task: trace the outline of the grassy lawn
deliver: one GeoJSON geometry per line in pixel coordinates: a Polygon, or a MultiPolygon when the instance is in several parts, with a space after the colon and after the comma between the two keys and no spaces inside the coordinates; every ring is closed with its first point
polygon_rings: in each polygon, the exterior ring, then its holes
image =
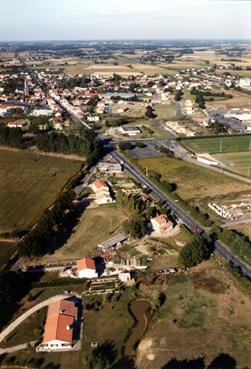
{"type": "Polygon", "coordinates": [[[16,229],[28,229],[33,226],[36,221],[43,211],[53,203],[69,179],[80,170],[82,163],[78,161],[70,160],[49,156],[33,154],[29,152],[5,150],[0,149],[0,154],[0,201],[1,205],[0,212],[0,232],[10,232],[16,229]]]}
{"type": "Polygon", "coordinates": [[[251,355],[249,348],[251,343],[251,318],[249,312],[250,296],[243,292],[228,273],[213,261],[208,261],[188,274],[167,277],[167,285],[162,285],[162,290],[166,296],[166,300],[160,311],[158,320],[152,324],[139,347],[137,359],[139,369],[147,368],[152,369],[163,368],[171,359],[175,358],[179,360],[192,359],[205,357],[206,366],[217,356],[222,353],[228,354],[235,358],[239,368],[245,367],[250,363],[251,355]]]}
{"type": "Polygon", "coordinates": [[[43,308],[35,313],[27,319],[15,330],[9,335],[5,341],[5,344],[1,343],[1,347],[11,347],[17,345],[22,344],[36,340],[40,338],[44,324],[44,321],[46,317],[47,312],[47,308],[43,308]]]}
{"type": "Polygon", "coordinates": [[[156,171],[162,175],[162,181],[165,180],[176,183],[178,187],[177,192],[183,200],[203,199],[206,197],[212,197],[236,193],[243,191],[250,190],[250,186],[249,185],[223,175],[219,173],[214,172],[184,161],[172,158],[164,157],[140,159],[136,160],[140,167],[145,171],[147,166],[149,171],[151,170],[156,171]]]}
{"type": "Polygon", "coordinates": [[[115,203],[110,205],[106,205],[86,210],[81,217],[79,223],[75,228],[71,236],[65,244],[65,245],[58,250],[53,255],[44,257],[44,260],[49,260],[53,259],[60,260],[70,258],[86,257],[90,256],[99,243],[114,236],[122,230],[121,225],[126,218],[121,212],[121,211],[117,209],[115,203]]]}
{"type": "Polygon", "coordinates": [[[192,150],[199,153],[208,153],[212,154],[216,153],[220,153],[221,147],[222,144],[222,153],[234,152],[247,151],[249,150],[251,135],[247,135],[243,136],[235,136],[221,137],[199,138],[193,138],[184,140],[181,142],[192,150]]]}
{"type": "Polygon", "coordinates": [[[158,255],[151,256],[152,258],[150,265],[151,270],[156,271],[163,269],[175,267],[179,265],[178,260],[178,256],[179,252],[183,246],[192,240],[193,235],[188,231],[182,230],[175,236],[170,237],[166,238],[151,238],[147,243],[148,247],[151,246],[161,248],[165,253],[158,255]]]}
{"type": "Polygon", "coordinates": [[[232,228],[242,233],[247,236],[250,240],[251,242],[251,224],[240,224],[242,225],[237,225],[232,228]]]}
{"type": "Polygon", "coordinates": [[[0,271],[2,267],[3,268],[8,261],[11,256],[13,255],[17,248],[15,243],[11,242],[4,242],[0,241],[0,271]]]}
{"type": "Polygon", "coordinates": [[[125,290],[117,303],[115,297],[115,302],[106,302],[100,311],[93,310],[95,309],[85,311],[85,318],[83,334],[83,351],[84,355],[90,353],[91,349],[91,342],[98,342],[99,346],[109,341],[112,344],[117,355],[117,359],[121,357],[121,352],[124,340],[129,329],[133,325],[133,320],[127,308],[128,303],[135,298],[134,295],[134,290],[129,288],[125,290]]]}
{"type": "MultiPolygon", "coordinates": [[[[41,358],[41,363],[40,368],[53,369],[57,368],[64,369],[68,369],[86,367],[84,363],[87,356],[92,351],[91,342],[98,342],[99,346],[108,342],[113,349],[117,360],[121,357],[122,348],[125,337],[129,329],[133,325],[133,320],[127,308],[128,303],[135,298],[133,289],[128,288],[118,299],[115,296],[111,302],[105,301],[101,310],[84,310],[84,318],[82,344],[82,349],[80,352],[50,353],[42,353],[36,354],[36,358],[41,358]]],[[[5,345],[9,346],[13,343],[21,343],[34,338],[35,331],[40,327],[46,313],[46,308],[33,316],[34,320],[28,319],[26,323],[22,324],[5,345]],[[22,331],[24,339],[22,341],[22,331]]],[[[29,360],[35,356],[32,350],[19,351],[16,357],[16,362],[22,363],[23,360],[29,360]]],[[[89,300],[95,301],[96,297],[86,297],[83,302],[87,304],[89,300]]],[[[8,359],[8,355],[4,360],[8,359]]]]}
{"type": "Polygon", "coordinates": [[[247,152],[231,153],[221,154],[215,155],[215,158],[220,161],[229,166],[233,170],[241,173],[245,175],[250,175],[251,173],[251,151],[247,152]]]}
{"type": "Polygon", "coordinates": [[[158,105],[154,106],[155,110],[156,113],[158,118],[165,119],[167,120],[175,118],[176,114],[176,107],[175,103],[170,103],[172,104],[156,104],[158,105]]]}

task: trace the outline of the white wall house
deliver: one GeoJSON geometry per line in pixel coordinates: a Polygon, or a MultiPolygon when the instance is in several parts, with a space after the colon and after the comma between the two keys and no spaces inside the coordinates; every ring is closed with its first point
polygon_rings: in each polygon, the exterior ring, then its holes
{"type": "Polygon", "coordinates": [[[173,223],[169,220],[167,216],[163,214],[151,219],[151,224],[154,231],[160,234],[163,234],[168,231],[172,229],[173,229],[173,223]]]}
{"type": "Polygon", "coordinates": [[[96,195],[96,202],[98,205],[111,203],[114,202],[114,201],[111,196],[109,187],[105,181],[97,179],[91,186],[96,195]]]}
{"type": "Polygon", "coordinates": [[[119,128],[119,130],[122,134],[126,134],[130,136],[136,136],[136,135],[141,133],[140,129],[138,127],[134,126],[123,126],[119,128]]]}
{"type": "Polygon", "coordinates": [[[95,262],[93,259],[89,258],[84,258],[77,261],[77,273],[79,278],[85,278],[89,279],[96,278],[98,277],[98,273],[96,271],[96,267],[95,262]]]}
{"type": "Polygon", "coordinates": [[[61,300],[56,302],[49,305],[47,315],[46,321],[44,329],[43,342],[35,349],[38,351],[66,351],[71,350],[75,342],[74,339],[74,331],[76,323],[78,319],[78,309],[74,301],[65,300],[61,300]]]}

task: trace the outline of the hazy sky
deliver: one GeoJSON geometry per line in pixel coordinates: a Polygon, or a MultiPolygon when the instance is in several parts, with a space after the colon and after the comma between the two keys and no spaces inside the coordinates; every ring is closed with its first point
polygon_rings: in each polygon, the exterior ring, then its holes
{"type": "Polygon", "coordinates": [[[151,39],[190,38],[235,38],[251,39],[251,0],[0,0],[0,40],[50,40],[93,39],[117,39],[121,38],[136,39],[146,38],[151,39]]]}

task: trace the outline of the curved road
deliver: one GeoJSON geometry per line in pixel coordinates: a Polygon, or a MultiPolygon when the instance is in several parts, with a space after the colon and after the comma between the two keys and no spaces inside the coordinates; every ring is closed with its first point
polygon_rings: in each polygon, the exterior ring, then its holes
{"type": "Polygon", "coordinates": [[[30,309],[24,313],[8,326],[0,333],[0,342],[1,342],[14,330],[31,315],[37,311],[51,304],[67,297],[69,296],[65,294],[63,295],[64,294],[60,295],[57,295],[43,301],[30,309]]]}

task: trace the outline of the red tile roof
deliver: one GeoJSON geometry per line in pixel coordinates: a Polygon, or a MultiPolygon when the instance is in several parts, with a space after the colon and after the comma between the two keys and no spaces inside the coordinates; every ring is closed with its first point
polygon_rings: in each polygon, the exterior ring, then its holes
{"type": "Polygon", "coordinates": [[[46,322],[45,326],[44,331],[43,343],[45,344],[51,341],[57,340],[65,342],[72,344],[73,342],[73,326],[74,322],[78,315],[78,309],[73,301],[62,300],[49,305],[48,310],[46,322]]]}
{"type": "Polygon", "coordinates": [[[107,188],[108,186],[106,182],[102,180],[99,179],[94,182],[94,186],[98,189],[105,188],[103,187],[107,188]]]}
{"type": "Polygon", "coordinates": [[[83,270],[88,269],[96,270],[96,268],[95,261],[93,259],[89,258],[82,258],[84,259],[77,260],[77,270],[78,272],[83,270]]]}

